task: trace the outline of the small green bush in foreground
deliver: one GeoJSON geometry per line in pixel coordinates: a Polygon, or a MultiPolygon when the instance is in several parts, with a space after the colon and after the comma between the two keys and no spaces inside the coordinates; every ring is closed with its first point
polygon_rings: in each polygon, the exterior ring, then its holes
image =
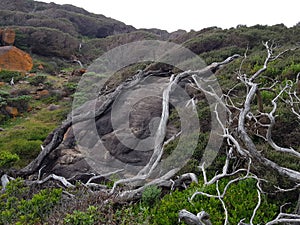
{"type": "Polygon", "coordinates": [[[0,195],[0,224],[15,224],[19,225],[24,224],[36,224],[42,222],[45,217],[50,213],[54,206],[58,204],[61,198],[62,190],[60,189],[46,189],[42,190],[36,194],[31,197],[29,195],[29,188],[24,185],[23,181],[19,178],[9,182],[4,193],[0,195]]]}
{"type": "Polygon", "coordinates": [[[93,206],[89,206],[86,212],[83,212],[78,210],[74,210],[72,214],[67,214],[65,218],[64,219],[64,224],[77,225],[91,225],[96,224],[97,218],[97,207],[93,206]]]}

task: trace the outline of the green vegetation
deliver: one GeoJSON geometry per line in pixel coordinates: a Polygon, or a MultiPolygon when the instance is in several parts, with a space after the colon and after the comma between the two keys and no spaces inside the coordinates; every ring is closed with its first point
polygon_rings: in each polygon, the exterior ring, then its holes
{"type": "Polygon", "coordinates": [[[11,152],[3,151],[1,152],[0,153],[0,169],[6,169],[10,167],[16,162],[19,160],[19,156],[16,154],[12,154],[11,152]]]}
{"type": "Polygon", "coordinates": [[[21,179],[17,179],[8,183],[5,192],[0,195],[0,224],[20,224],[18,225],[27,224],[37,224],[43,221],[46,217],[51,211],[59,202],[61,198],[62,190],[60,189],[46,189],[42,190],[37,193],[30,196],[28,187],[26,187],[21,179]]]}
{"type": "MultiPolygon", "coordinates": [[[[225,94],[232,89],[232,103],[239,107],[243,104],[241,96],[247,91],[237,78],[236,74],[239,69],[246,74],[253,74],[262,67],[266,53],[261,41],[272,40],[277,47],[275,52],[299,45],[300,25],[288,28],[281,24],[270,26],[257,25],[250,27],[240,25],[234,28],[224,30],[217,27],[171,35],[158,30],[136,30],[129,26],[104,16],[91,14],[69,5],[60,6],[52,5],[50,9],[45,5],[28,0],[24,1],[30,12],[35,9],[37,13],[26,13],[23,8],[9,7],[14,1],[8,2],[8,9],[1,9],[0,26],[14,26],[16,30],[16,46],[33,54],[34,66],[30,74],[4,70],[0,70],[0,173],[9,172],[23,167],[37,156],[45,139],[65,118],[70,109],[73,97],[77,107],[98,94],[98,80],[106,79],[108,75],[88,72],[83,75],[85,83],[81,85],[82,89],[77,89],[78,81],[83,77],[72,74],[73,70],[79,66],[69,61],[77,58],[86,66],[105,52],[117,46],[139,40],[169,40],[183,45],[201,57],[208,64],[217,61],[221,61],[234,54],[242,55],[247,52],[247,60],[238,59],[216,72],[219,83],[225,94]],[[47,108],[52,104],[60,106],[53,111],[47,108]],[[8,85],[13,76],[15,82],[15,86],[8,85]],[[38,91],[46,91],[45,96],[38,95],[38,91]]],[[[200,134],[196,134],[199,140],[196,148],[186,165],[175,175],[180,175],[187,172],[194,172],[200,181],[175,190],[150,186],[143,191],[140,200],[133,202],[116,202],[96,192],[82,191],[79,186],[73,190],[66,190],[72,194],[72,201],[64,199],[62,189],[55,189],[41,185],[26,186],[20,178],[9,182],[5,190],[0,195],[0,224],[49,224],[53,221],[65,224],[86,225],[103,223],[108,224],[139,225],[143,224],[164,225],[185,224],[178,222],[178,211],[184,208],[195,214],[203,210],[210,214],[212,224],[224,224],[224,210],[219,199],[198,195],[190,202],[191,195],[196,191],[201,191],[212,195],[216,195],[216,184],[204,186],[198,166],[209,138],[211,126],[211,111],[205,97],[201,97],[197,104],[198,115],[200,124],[200,134]]],[[[272,108],[272,100],[289,80],[295,81],[296,76],[300,71],[300,50],[283,55],[276,61],[270,63],[263,75],[256,80],[262,88],[253,103],[253,111],[271,112],[272,108]],[[263,103],[263,110],[259,105],[259,96],[263,103]]],[[[253,170],[260,178],[268,180],[268,183],[262,182],[262,187],[267,193],[262,194],[261,205],[254,219],[254,224],[263,224],[275,218],[284,202],[293,202],[283,208],[285,212],[292,212],[296,206],[299,190],[287,195],[274,192],[274,185],[282,187],[292,187],[291,183],[271,170],[255,165],[253,170]]],[[[258,200],[255,179],[246,179],[232,184],[223,199],[229,213],[229,224],[237,224],[242,218],[248,224],[258,200]]],[[[300,130],[298,120],[288,109],[290,106],[284,94],[278,103],[276,122],[272,135],[277,144],[288,148],[292,146],[298,151],[300,130]]],[[[282,166],[300,171],[299,160],[295,157],[273,151],[262,139],[256,136],[250,125],[249,131],[259,151],[264,155],[282,166]]],[[[118,71],[106,81],[105,85],[111,90],[141,69],[165,69],[158,63],[141,62],[125,67],[118,71]]],[[[207,171],[209,177],[221,171],[226,156],[227,146],[224,142],[217,157],[207,171]]],[[[178,144],[178,138],[165,146],[163,160],[173,154],[174,159],[181,160],[174,150],[178,144]]],[[[176,128],[180,128],[179,114],[171,108],[169,123],[176,128]]],[[[230,163],[230,168],[247,165],[242,158],[230,163]]],[[[230,179],[224,177],[218,184],[221,192],[230,179]]],[[[104,181],[109,188],[113,185],[112,181],[104,181]]],[[[190,143],[187,137],[183,145],[187,147],[190,143]]],[[[166,160],[166,164],[174,162],[166,160]]]]}
{"type": "Polygon", "coordinates": [[[2,126],[5,130],[1,132],[0,141],[0,151],[7,151],[17,155],[20,159],[17,165],[19,167],[24,166],[37,156],[41,149],[41,145],[50,132],[64,119],[70,108],[66,105],[66,106],[61,108],[54,111],[50,111],[46,109],[41,110],[35,115],[28,120],[22,118],[9,120],[2,126]]]}
{"type": "Polygon", "coordinates": [[[97,223],[97,210],[98,208],[94,206],[89,206],[86,212],[84,212],[76,210],[71,214],[67,214],[65,218],[64,219],[64,224],[75,225],[93,225],[97,223]]]}
{"type": "Polygon", "coordinates": [[[146,187],[142,194],[142,196],[141,200],[144,205],[149,207],[158,202],[161,194],[161,189],[155,186],[149,186],[147,187],[146,187]]]}
{"type": "Polygon", "coordinates": [[[46,81],[47,77],[48,76],[41,74],[39,74],[35,76],[29,78],[28,81],[31,85],[38,86],[40,84],[42,84],[46,81]]]}
{"type": "Polygon", "coordinates": [[[4,82],[8,82],[8,83],[10,82],[12,78],[14,78],[14,82],[15,82],[21,79],[22,77],[21,73],[19,72],[14,71],[0,70],[0,81],[4,82]]]}
{"type": "MultiPolygon", "coordinates": [[[[64,218],[64,224],[96,224],[101,221],[106,222],[110,221],[110,224],[121,224],[125,225],[129,224],[138,225],[144,224],[163,225],[171,225],[178,224],[178,212],[182,209],[186,209],[196,214],[203,210],[209,213],[213,224],[224,224],[224,210],[220,201],[218,198],[210,198],[202,195],[198,195],[191,201],[189,200],[196,191],[201,191],[213,195],[217,194],[216,188],[216,184],[208,186],[203,185],[202,181],[198,184],[192,183],[187,189],[171,191],[162,196],[160,188],[153,186],[146,188],[140,201],[134,204],[117,205],[107,205],[106,207],[100,208],[95,205],[88,206],[87,209],[75,210],[72,213],[60,216],[64,218]],[[108,212],[105,210],[109,210],[109,219],[104,220],[103,216],[108,212]]],[[[256,180],[250,178],[245,180],[241,180],[230,185],[223,199],[228,211],[229,220],[230,224],[237,224],[240,220],[244,218],[244,222],[248,222],[252,216],[252,210],[256,207],[258,200],[258,195],[256,189],[256,180]]],[[[266,195],[262,195],[261,204],[254,219],[254,224],[265,223],[273,219],[279,211],[280,203],[275,204],[272,199],[266,195]]],[[[221,192],[230,179],[228,178],[223,178],[218,185],[221,192]]],[[[89,201],[87,197],[82,201],[89,201]]]]}
{"type": "Polygon", "coordinates": [[[31,100],[31,96],[25,95],[24,95],[20,92],[21,95],[17,96],[11,96],[8,92],[0,90],[0,110],[1,114],[0,119],[0,124],[5,121],[10,117],[14,117],[18,116],[22,113],[27,112],[29,108],[29,101],[31,100]]]}
{"type": "MultiPolygon", "coordinates": [[[[213,195],[217,194],[216,191],[216,185],[204,186],[201,184],[198,185],[194,184],[184,191],[175,191],[163,197],[159,204],[154,207],[152,211],[151,224],[160,225],[168,225],[177,224],[179,210],[185,209],[196,214],[203,210],[210,214],[212,224],[224,224],[224,210],[221,203],[218,198],[211,198],[201,195],[196,196],[192,202],[189,201],[193,193],[197,191],[201,191],[213,195]]],[[[257,204],[258,198],[255,186],[256,181],[252,179],[247,179],[231,185],[226,194],[224,200],[226,206],[229,213],[229,220],[230,224],[237,224],[242,218],[246,218],[244,222],[248,222],[252,215],[253,210],[257,204]]],[[[262,202],[262,204],[256,215],[254,223],[262,223],[271,220],[275,216],[278,211],[278,206],[268,202],[268,199],[264,195],[262,202]]],[[[219,186],[221,193],[225,185],[229,180],[224,178],[219,184],[219,186]]]]}
{"type": "MultiPolygon", "coordinates": [[[[37,156],[41,149],[41,145],[50,132],[64,119],[69,111],[70,106],[70,102],[61,101],[61,96],[54,94],[40,99],[35,99],[35,96],[31,94],[29,90],[34,90],[35,86],[49,82],[50,74],[39,74],[28,78],[22,77],[21,80],[25,80],[29,82],[29,84],[16,83],[14,87],[7,86],[1,87],[0,92],[0,126],[5,130],[1,132],[0,141],[0,165],[4,168],[8,168],[13,166],[19,168],[24,166],[37,156]],[[48,110],[47,106],[52,103],[60,104],[60,107],[53,111],[48,110]]],[[[52,88],[57,88],[61,86],[58,81],[52,88]]]]}

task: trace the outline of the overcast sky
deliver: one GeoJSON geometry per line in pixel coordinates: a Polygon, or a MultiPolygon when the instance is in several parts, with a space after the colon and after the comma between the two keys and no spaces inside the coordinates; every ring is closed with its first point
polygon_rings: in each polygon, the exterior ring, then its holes
{"type": "Polygon", "coordinates": [[[215,26],[226,28],[235,27],[240,24],[249,26],[258,24],[267,25],[272,25],[280,23],[284,23],[288,27],[293,26],[300,21],[300,0],[273,1],[265,0],[209,0],[156,0],[86,0],[39,0],[45,2],[54,2],[58,4],[71,4],[85,9],[91,12],[104,15],[121,21],[129,25],[132,25],[137,28],[156,28],[168,30],[170,32],[175,31],[179,29],[183,29],[188,31],[192,29],[199,30],[206,27],[215,26]]]}

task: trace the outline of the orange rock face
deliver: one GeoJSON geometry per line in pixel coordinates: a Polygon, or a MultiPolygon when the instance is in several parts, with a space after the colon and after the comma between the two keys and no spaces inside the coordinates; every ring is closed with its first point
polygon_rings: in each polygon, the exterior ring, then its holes
{"type": "Polygon", "coordinates": [[[0,47],[0,70],[2,69],[15,71],[19,71],[23,72],[31,70],[33,66],[33,62],[31,56],[25,52],[13,46],[2,46],[4,47],[0,47]]]}
{"type": "Polygon", "coordinates": [[[37,94],[38,96],[43,97],[48,96],[50,94],[48,90],[41,90],[43,91],[38,91],[37,94]]]}
{"type": "Polygon", "coordinates": [[[13,45],[15,41],[15,37],[16,35],[14,30],[9,28],[7,28],[5,29],[0,31],[0,35],[2,36],[2,41],[3,45],[13,45]]]}
{"type": "Polygon", "coordinates": [[[6,106],[6,108],[5,108],[8,113],[13,117],[15,118],[15,117],[19,115],[18,109],[14,107],[6,106]]]}

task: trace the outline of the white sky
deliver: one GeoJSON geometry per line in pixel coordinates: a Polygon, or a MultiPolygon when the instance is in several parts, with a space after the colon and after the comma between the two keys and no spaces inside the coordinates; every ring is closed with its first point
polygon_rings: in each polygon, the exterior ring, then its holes
{"type": "Polygon", "coordinates": [[[54,2],[58,4],[71,4],[85,9],[91,12],[104,15],[118,20],[138,28],[156,28],[168,30],[170,32],[175,31],[179,29],[183,29],[188,31],[192,29],[199,30],[206,27],[215,26],[226,28],[235,27],[240,24],[250,26],[258,24],[267,25],[272,25],[282,23],[289,27],[293,26],[300,21],[300,0],[273,1],[265,0],[205,0],[207,1],[199,0],[140,0],[50,0],[38,0],[45,2],[54,2]]]}

